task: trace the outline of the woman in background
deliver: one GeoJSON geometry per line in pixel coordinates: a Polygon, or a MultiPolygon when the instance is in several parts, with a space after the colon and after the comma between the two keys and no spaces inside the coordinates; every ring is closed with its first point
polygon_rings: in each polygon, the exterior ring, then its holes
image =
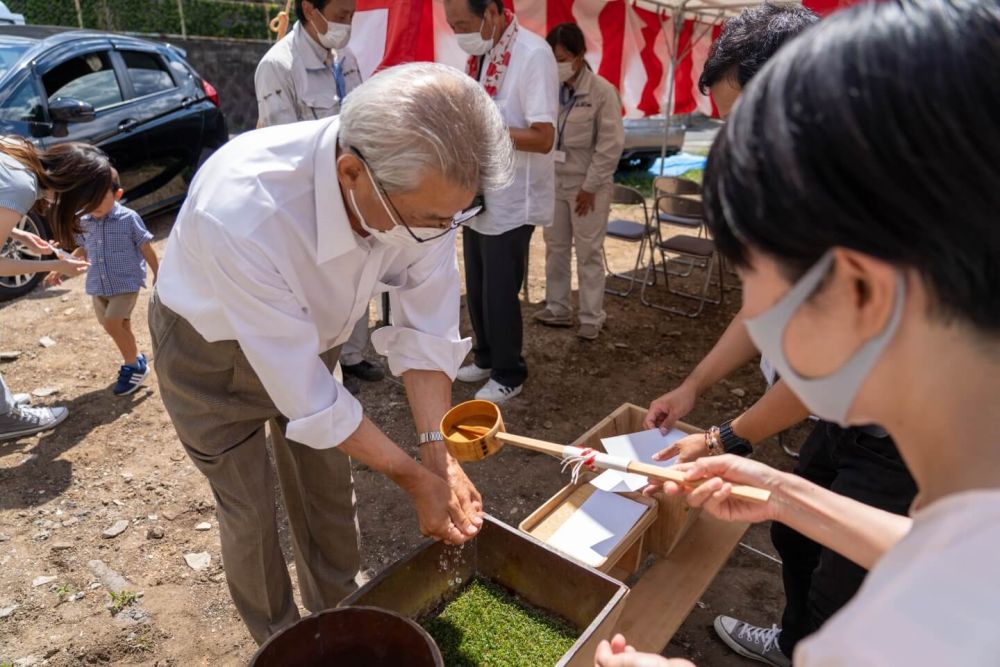
{"type": "MultiPolygon", "coordinates": [[[[54,251],[50,244],[36,235],[16,227],[29,210],[45,216],[58,242],[72,248],[74,235],[78,230],[78,215],[99,205],[111,187],[112,171],[108,157],[98,148],[80,143],[61,144],[40,152],[29,142],[17,136],[0,137],[0,246],[16,241],[42,256],[52,255],[54,251]]],[[[30,435],[53,428],[63,421],[69,413],[65,407],[37,408],[28,406],[29,398],[26,394],[12,394],[0,375],[0,442],[30,435]]],[[[0,276],[14,276],[23,274],[56,271],[70,276],[86,272],[89,263],[63,255],[54,259],[39,261],[0,257],[0,276]]]]}
{"type": "Polygon", "coordinates": [[[603,305],[606,278],[602,252],[609,217],[614,175],[624,146],[624,134],[620,102],[616,89],[604,79],[592,72],[584,57],[586,49],[583,33],[575,23],[563,23],[552,29],[547,38],[557,60],[560,82],[560,113],[558,118],[555,150],[556,199],[553,225],[543,228],[546,247],[546,307],[533,315],[537,321],[548,326],[569,327],[573,325],[571,291],[571,254],[575,244],[579,287],[579,338],[591,340],[596,339],[606,318],[603,305]]]}

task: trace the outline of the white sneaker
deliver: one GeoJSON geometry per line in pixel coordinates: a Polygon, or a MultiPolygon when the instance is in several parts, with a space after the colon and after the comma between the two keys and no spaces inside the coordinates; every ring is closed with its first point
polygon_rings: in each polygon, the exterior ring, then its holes
{"type": "Polygon", "coordinates": [[[491,369],[478,367],[473,362],[460,368],[455,378],[462,382],[472,383],[481,381],[489,378],[491,373],[491,369]]]}
{"type": "Polygon", "coordinates": [[[475,395],[476,400],[484,400],[499,404],[513,398],[521,393],[523,385],[515,387],[508,387],[490,379],[475,395]]]}
{"type": "Polygon", "coordinates": [[[12,395],[13,403],[17,406],[23,406],[30,405],[31,401],[31,397],[30,394],[24,393],[17,393],[12,395]]]}

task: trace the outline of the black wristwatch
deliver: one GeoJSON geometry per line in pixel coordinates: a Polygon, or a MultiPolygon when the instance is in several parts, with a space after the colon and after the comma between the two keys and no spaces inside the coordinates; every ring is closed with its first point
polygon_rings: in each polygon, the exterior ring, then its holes
{"type": "Polygon", "coordinates": [[[742,456],[748,456],[753,453],[753,448],[750,442],[734,433],[731,426],[732,420],[728,420],[719,426],[719,439],[725,452],[742,456]]]}

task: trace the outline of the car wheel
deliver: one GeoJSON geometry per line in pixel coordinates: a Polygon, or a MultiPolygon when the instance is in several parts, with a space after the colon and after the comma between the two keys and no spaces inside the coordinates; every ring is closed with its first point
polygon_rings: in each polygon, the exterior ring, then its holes
{"type": "MultiPolygon", "coordinates": [[[[0,276],[0,302],[8,301],[22,296],[32,291],[44,279],[44,273],[27,273],[14,276],[0,276]]],[[[28,260],[42,260],[42,256],[35,250],[25,247],[9,236],[0,249],[0,256],[7,259],[28,260]]],[[[44,239],[50,239],[50,231],[46,222],[40,217],[32,213],[23,217],[15,227],[35,234],[44,239]]]]}

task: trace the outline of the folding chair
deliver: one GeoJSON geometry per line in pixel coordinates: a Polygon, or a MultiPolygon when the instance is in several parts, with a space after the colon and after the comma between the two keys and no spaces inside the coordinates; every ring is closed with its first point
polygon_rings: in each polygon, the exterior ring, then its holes
{"type": "MultiPolygon", "coordinates": [[[[670,177],[657,177],[654,181],[656,221],[683,227],[697,232],[700,238],[703,234],[703,217],[701,201],[701,187],[698,183],[685,179],[670,177]]],[[[690,258],[685,261],[686,269],[682,271],[671,271],[672,275],[687,277],[692,273],[695,263],[690,258]]]]}
{"type": "MultiPolygon", "coordinates": [[[[643,215],[643,223],[622,219],[614,219],[609,221],[606,236],[631,243],[640,243],[633,271],[628,275],[613,272],[610,268],[605,250],[602,247],[602,251],[606,272],[610,278],[616,278],[630,282],[627,290],[616,290],[606,286],[605,292],[622,297],[628,296],[634,288],[636,277],[642,264],[647,244],[651,247],[653,231],[646,199],[639,191],[631,187],[615,184],[612,197],[612,204],[642,207],[643,215]]],[[[655,274],[653,278],[655,285],[655,274]]]]}
{"type": "MultiPolygon", "coordinates": [[[[646,274],[640,296],[641,301],[644,305],[693,318],[698,317],[706,304],[721,304],[723,297],[723,285],[722,264],[712,240],[701,236],[679,235],[672,236],[663,240],[661,224],[658,220],[652,240],[653,256],[646,269],[646,274]],[[667,271],[668,254],[687,258],[691,263],[693,271],[696,264],[701,267],[705,274],[701,289],[697,294],[672,288],[670,282],[671,273],[667,271]],[[696,301],[698,307],[691,309],[686,309],[654,303],[647,299],[646,292],[650,272],[656,273],[656,250],[659,251],[668,292],[673,295],[696,301]],[[712,299],[708,295],[712,280],[712,273],[718,267],[718,299],[712,299]]],[[[673,198],[690,204],[695,203],[676,195],[662,195],[662,197],[673,198]]]]}
{"type": "Polygon", "coordinates": [[[658,221],[700,230],[699,235],[702,227],[701,198],[702,190],[700,184],[687,179],[660,176],[654,179],[653,183],[655,198],[656,217],[658,221]],[[684,202],[690,202],[694,205],[689,205],[684,202]]]}

